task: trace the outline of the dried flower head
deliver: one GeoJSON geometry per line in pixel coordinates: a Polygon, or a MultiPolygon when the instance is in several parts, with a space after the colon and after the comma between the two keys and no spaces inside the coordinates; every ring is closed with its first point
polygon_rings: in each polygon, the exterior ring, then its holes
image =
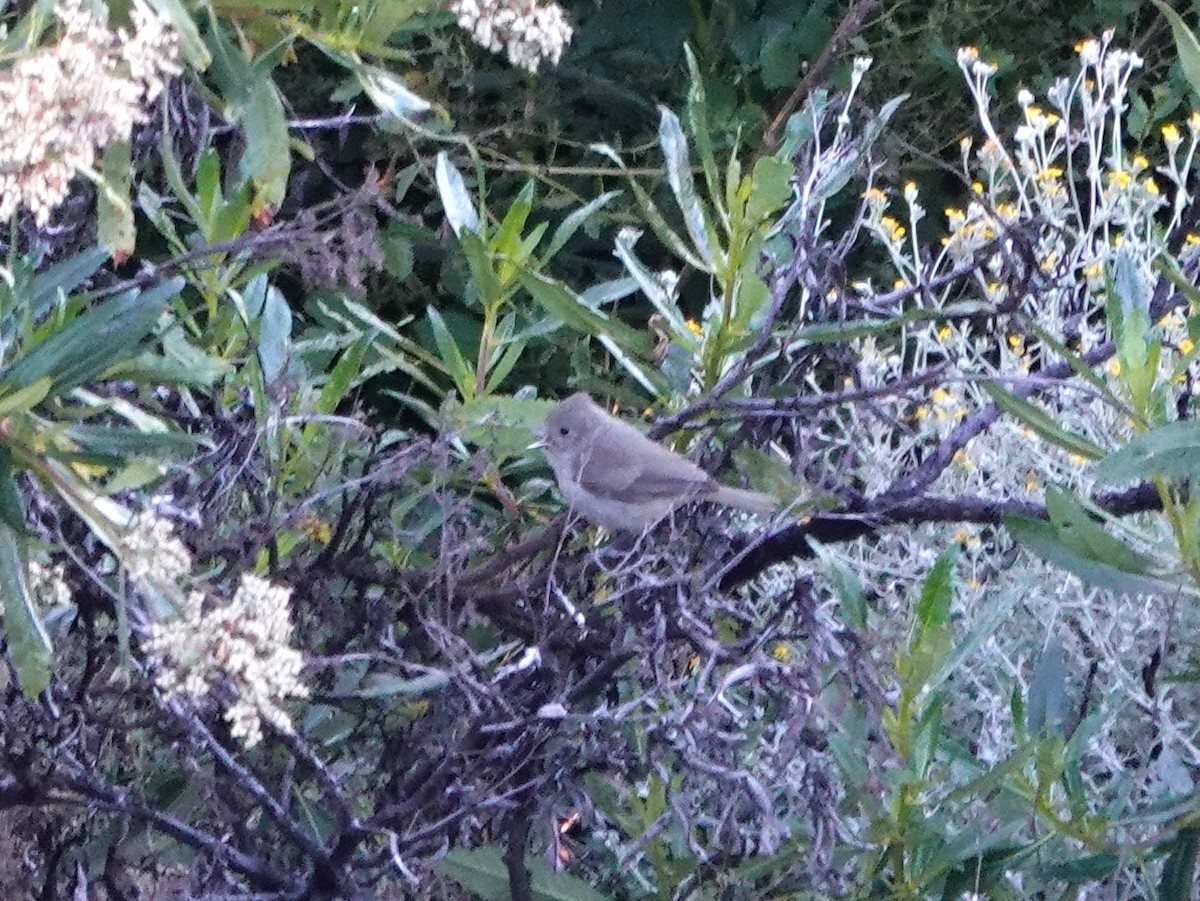
{"type": "Polygon", "coordinates": [[[144,106],[160,93],[166,77],[178,73],[176,37],[166,21],[141,0],[134,0],[131,12],[134,32],[108,30],[106,19],[81,0],[60,0],[54,11],[62,29],[58,42],[22,55],[8,70],[0,73],[0,222],[9,220],[21,205],[30,211],[40,227],[48,222],[52,210],[66,199],[71,179],[80,174],[94,178],[97,151],[114,142],[128,139],[134,124],[145,120],[144,106]]]}
{"type": "Polygon", "coordinates": [[[193,591],[177,618],[155,624],[143,647],[160,668],[155,681],[168,698],[180,695],[202,696],[221,680],[228,680],[238,697],[224,715],[232,725],[231,733],[250,747],[261,741],[263,719],[279,730],[291,731],[291,719],[279,704],[288,697],[306,697],[309,689],[298,679],[303,663],[300,652],[288,644],[291,634],[290,591],[252,574],[246,574],[231,601],[214,600],[206,611],[204,595],[193,591]]]}
{"type": "Polygon", "coordinates": [[[535,74],[544,59],[556,65],[574,34],[562,8],[554,3],[540,3],[536,0],[452,0],[448,7],[456,17],[459,26],[468,31],[477,43],[493,52],[505,51],[511,64],[535,74]]]}

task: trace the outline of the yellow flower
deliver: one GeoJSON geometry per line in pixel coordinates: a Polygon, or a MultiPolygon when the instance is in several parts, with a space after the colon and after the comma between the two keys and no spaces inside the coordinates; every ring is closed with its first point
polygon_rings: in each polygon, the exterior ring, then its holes
{"type": "Polygon", "coordinates": [[[1103,273],[1103,264],[1098,261],[1085,265],[1082,270],[1082,274],[1087,278],[1092,279],[1100,277],[1103,273]]]}
{"type": "Polygon", "coordinates": [[[777,661],[786,662],[791,656],[791,649],[785,644],[779,643],[774,646],[772,651],[772,655],[777,661]]]}
{"type": "Polygon", "coordinates": [[[1037,492],[1040,488],[1040,482],[1035,478],[1031,476],[1026,478],[1025,489],[1029,492],[1037,492]]]}
{"type": "Polygon", "coordinates": [[[917,407],[913,414],[914,418],[919,421],[922,421],[927,418],[929,414],[929,410],[927,406],[922,405],[917,407]]]}
{"type": "Polygon", "coordinates": [[[938,387],[931,393],[931,400],[936,404],[942,404],[949,400],[951,397],[950,393],[945,388],[938,387]]]}
{"type": "Polygon", "coordinates": [[[688,318],[685,323],[687,329],[695,336],[700,338],[703,334],[703,329],[695,319],[688,318]]]}
{"type": "Polygon", "coordinates": [[[1132,180],[1131,172],[1121,169],[1108,172],[1107,176],[1109,184],[1121,189],[1128,187],[1132,180]]]}
{"type": "Polygon", "coordinates": [[[887,233],[890,240],[897,243],[902,240],[906,233],[905,227],[898,222],[894,217],[888,216],[881,216],[880,223],[887,233]]]}
{"type": "Polygon", "coordinates": [[[1084,455],[1076,453],[1072,453],[1067,456],[1070,462],[1079,466],[1083,466],[1089,464],[1089,459],[1084,455]]]}
{"type": "Polygon", "coordinates": [[[1148,194],[1152,196],[1158,196],[1160,192],[1158,187],[1155,181],[1152,177],[1148,177],[1144,183],[1144,187],[1148,194]]]}
{"type": "Polygon", "coordinates": [[[1139,155],[1133,158],[1132,164],[1133,170],[1135,172],[1139,172],[1149,166],[1149,161],[1145,156],[1139,155]]]}
{"type": "Polygon", "coordinates": [[[1058,167],[1048,167],[1038,172],[1035,177],[1037,181],[1052,181],[1062,177],[1063,173],[1062,169],[1058,167]]]}
{"type": "Polygon", "coordinates": [[[1186,355],[1191,354],[1195,347],[1194,342],[1189,338],[1183,338],[1179,344],[1179,349],[1181,353],[1186,355]]]}
{"type": "Polygon", "coordinates": [[[1190,131],[1194,133],[1200,133],[1200,112],[1193,112],[1188,119],[1188,126],[1190,131]]]}
{"type": "Polygon", "coordinates": [[[1188,233],[1185,237],[1185,243],[1190,246],[1195,246],[1200,245],[1200,237],[1194,233],[1188,233]]]}
{"type": "Polygon", "coordinates": [[[918,188],[915,182],[909,181],[904,185],[904,196],[907,202],[911,204],[916,201],[918,194],[918,188]]]}
{"type": "Polygon", "coordinates": [[[862,198],[871,204],[875,204],[882,205],[887,203],[887,194],[882,190],[872,186],[863,193],[862,198]]]}
{"type": "Polygon", "coordinates": [[[943,342],[949,340],[954,332],[951,327],[947,325],[940,328],[937,332],[937,336],[938,340],[943,342]]]}
{"type": "Polygon", "coordinates": [[[1057,251],[1050,251],[1042,261],[1040,265],[1043,272],[1049,272],[1056,266],[1059,260],[1059,255],[1057,251]]]}
{"type": "Polygon", "coordinates": [[[1182,140],[1177,126],[1172,123],[1167,123],[1162,126],[1161,131],[1163,137],[1168,146],[1177,145],[1182,140]]]}
{"type": "Polygon", "coordinates": [[[973,192],[979,194],[984,193],[984,187],[982,183],[978,181],[974,181],[971,186],[973,192]]]}
{"type": "Polygon", "coordinates": [[[1010,347],[1016,350],[1023,348],[1024,338],[1019,335],[1009,335],[1007,340],[1010,347]]]}
{"type": "Polygon", "coordinates": [[[1121,364],[1119,360],[1115,358],[1109,360],[1106,366],[1108,373],[1114,377],[1118,377],[1121,373],[1121,364]]]}

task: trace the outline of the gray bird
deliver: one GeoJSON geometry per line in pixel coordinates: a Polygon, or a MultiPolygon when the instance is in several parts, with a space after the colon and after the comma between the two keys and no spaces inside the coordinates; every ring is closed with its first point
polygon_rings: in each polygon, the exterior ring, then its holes
{"type": "Polygon", "coordinates": [[[683,503],[703,500],[762,514],[776,513],[781,504],[770,495],[721,485],[690,460],[652,441],[634,427],[602,410],[586,393],[579,392],[564,400],[551,411],[541,429],[537,446],[543,447],[554,472],[561,491],[571,508],[588,521],[614,531],[643,532],[683,503]]]}

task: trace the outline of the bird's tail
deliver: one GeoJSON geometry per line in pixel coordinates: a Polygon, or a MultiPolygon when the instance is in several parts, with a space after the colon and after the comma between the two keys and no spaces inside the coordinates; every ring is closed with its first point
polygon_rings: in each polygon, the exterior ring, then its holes
{"type": "Polygon", "coordinates": [[[761,492],[740,489],[727,486],[720,486],[706,498],[710,501],[755,513],[768,514],[777,512],[781,507],[779,500],[772,496],[761,492]]]}

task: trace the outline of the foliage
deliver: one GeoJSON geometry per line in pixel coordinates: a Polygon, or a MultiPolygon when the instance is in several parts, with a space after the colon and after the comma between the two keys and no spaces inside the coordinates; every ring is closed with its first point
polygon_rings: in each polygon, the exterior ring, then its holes
{"type": "Polygon", "coordinates": [[[11,95],[35,70],[87,94],[63,42],[92,40],[108,60],[84,129],[51,103],[12,105],[2,175],[23,189],[0,267],[0,721],[0,883],[6,894],[295,898],[363,897],[604,898],[1187,896],[1196,871],[1195,601],[1200,590],[1200,433],[1195,420],[1200,210],[1192,196],[1200,117],[1173,121],[1185,91],[1199,92],[1196,35],[1169,7],[1071,6],[1066,26],[1089,28],[1110,11],[1146,35],[1152,66],[1108,31],[1080,43],[1065,77],[1030,43],[1026,85],[1010,91],[990,52],[1012,37],[1012,5],[992,4],[988,43],[950,53],[951,16],[896,3],[832,50],[919,25],[936,53],[817,65],[845,9],[831,3],[581,4],[569,30],[560,11],[482,3],[156,3],[100,20],[34,7],[8,12],[0,87],[11,95]],[[585,389],[720,475],[779,496],[787,508],[771,523],[691,504],[638,538],[606,539],[574,521],[530,440],[555,399],[585,389]],[[926,207],[944,188],[896,181],[895,132],[937,151],[954,134],[965,192],[937,223],[926,207]],[[951,67],[965,80],[977,137],[934,84],[951,67]],[[126,46],[138,34],[160,52],[150,78],[126,46]],[[23,129],[65,137],[49,165],[23,129]],[[75,178],[67,198],[42,190],[46,174],[75,178]],[[922,89],[894,97],[900,69],[922,89]],[[1181,64],[1167,75],[1166,34],[1181,64]]]}

